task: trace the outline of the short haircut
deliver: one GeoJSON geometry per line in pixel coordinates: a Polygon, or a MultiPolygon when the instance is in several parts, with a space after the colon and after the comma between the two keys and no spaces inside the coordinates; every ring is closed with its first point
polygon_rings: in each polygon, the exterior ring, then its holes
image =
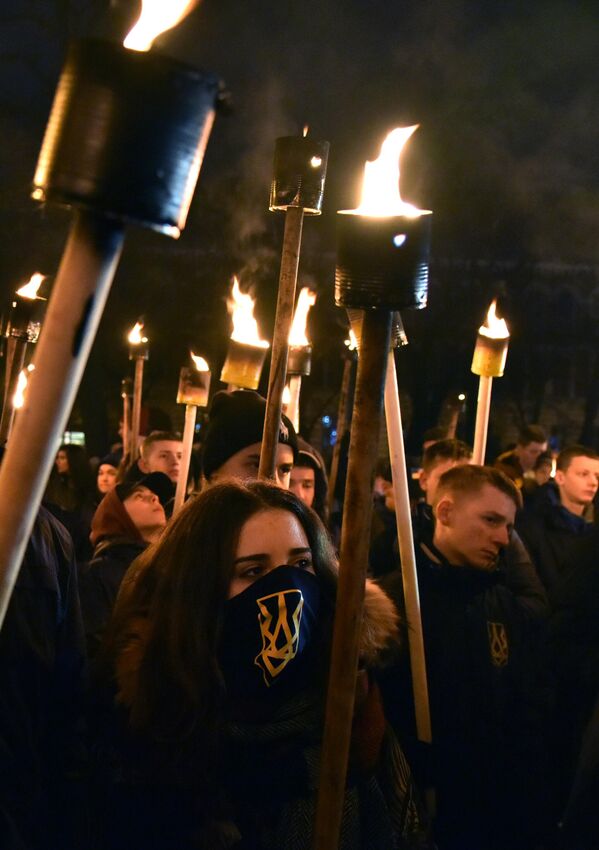
{"type": "Polygon", "coordinates": [[[435,426],[426,430],[423,435],[422,442],[427,442],[444,440],[447,436],[447,428],[442,426],[435,426]]]}
{"type": "Polygon", "coordinates": [[[547,452],[542,452],[539,456],[535,462],[533,469],[536,471],[540,469],[544,466],[549,466],[553,469],[553,457],[551,453],[547,452]]]}
{"type": "Polygon", "coordinates": [[[449,493],[457,495],[469,495],[477,493],[486,485],[493,487],[508,497],[514,504],[517,510],[522,507],[522,497],[516,486],[504,473],[493,467],[464,464],[453,467],[440,477],[434,500],[435,509],[442,498],[449,493]]]}
{"type": "Polygon", "coordinates": [[[375,472],[374,470],[375,477],[380,477],[387,481],[392,481],[392,473],[390,461],[388,457],[384,457],[378,459],[375,465],[375,472]]]}
{"type": "Polygon", "coordinates": [[[429,472],[433,469],[440,463],[448,460],[459,461],[469,461],[472,457],[472,449],[463,441],[456,439],[444,439],[436,442],[425,449],[423,456],[422,464],[424,472],[429,472]]]}
{"type": "Polygon", "coordinates": [[[542,427],[536,424],[530,424],[522,427],[519,432],[518,441],[518,445],[525,446],[533,442],[540,443],[544,443],[548,440],[546,434],[542,427]]]}
{"type": "Polygon", "coordinates": [[[599,460],[599,456],[595,450],[589,447],[579,444],[575,444],[565,448],[558,454],[556,462],[556,470],[562,471],[566,471],[575,457],[587,457],[595,460],[599,460]]]}
{"type": "Polygon", "coordinates": [[[143,459],[147,460],[152,447],[156,442],[169,441],[181,442],[181,436],[173,432],[161,431],[154,431],[145,437],[141,445],[140,452],[143,459]]]}

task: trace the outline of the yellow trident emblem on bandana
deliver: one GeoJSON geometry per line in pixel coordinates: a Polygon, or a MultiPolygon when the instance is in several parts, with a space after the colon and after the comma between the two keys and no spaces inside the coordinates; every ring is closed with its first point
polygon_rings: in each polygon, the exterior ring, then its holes
{"type": "Polygon", "coordinates": [[[255,664],[262,669],[265,684],[269,687],[274,680],[297,654],[300,632],[300,626],[304,601],[301,591],[294,588],[269,595],[256,600],[259,610],[258,619],[262,640],[262,648],[254,660],[255,664]]]}

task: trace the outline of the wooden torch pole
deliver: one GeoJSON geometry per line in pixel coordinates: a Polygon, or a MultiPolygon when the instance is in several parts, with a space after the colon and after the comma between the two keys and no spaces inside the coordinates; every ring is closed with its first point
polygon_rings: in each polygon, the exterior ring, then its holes
{"type": "Polygon", "coordinates": [[[61,437],[71,410],[113,279],[124,241],[122,224],[87,213],[77,213],[75,217],[53,290],[34,358],[35,369],[30,376],[25,402],[19,413],[0,470],[0,627],[4,619],[12,591],[61,437]]]}
{"type": "Polygon", "coordinates": [[[341,446],[342,440],[346,432],[348,425],[348,417],[350,397],[350,390],[354,360],[349,355],[345,360],[339,399],[336,428],[337,434],[333,450],[329,479],[328,503],[329,511],[329,515],[332,515],[334,504],[336,487],[339,469],[341,446]]]}
{"type": "Polygon", "coordinates": [[[420,608],[419,594],[408,484],[408,473],[404,446],[400,404],[394,355],[393,349],[388,356],[385,386],[385,411],[392,475],[392,479],[405,605],[408,629],[408,637],[417,733],[419,740],[428,743],[432,740],[425,655],[420,608]]]}
{"type": "Polygon", "coordinates": [[[342,816],[358,667],[359,646],[367,568],[372,506],[372,487],[382,420],[383,396],[387,355],[390,343],[391,313],[386,311],[365,311],[363,320],[351,433],[341,544],[339,574],[330,674],[326,708],[319,791],[315,830],[315,850],[333,850],[337,847],[342,816]]]}
{"type": "Polygon", "coordinates": [[[273,337],[267,403],[258,476],[262,479],[275,479],[276,454],[282,409],[282,396],[285,385],[288,353],[288,339],[292,322],[303,225],[304,209],[298,206],[289,206],[286,211],[285,226],[274,333],[273,337]]]}
{"type": "Polygon", "coordinates": [[[473,452],[472,462],[479,465],[483,465],[485,460],[486,447],[489,417],[491,404],[492,384],[493,378],[482,374],[479,379],[479,384],[476,419],[473,452]]]}
{"type": "Polygon", "coordinates": [[[181,462],[174,503],[174,511],[176,511],[183,505],[185,498],[195,429],[197,410],[196,405],[191,404],[187,404],[185,410],[185,419],[181,462]]]}
{"type": "Polygon", "coordinates": [[[135,360],[135,366],[134,387],[132,411],[130,442],[131,450],[130,463],[134,463],[138,460],[140,441],[140,428],[143,386],[144,358],[138,355],[135,360]]]}
{"type": "Polygon", "coordinates": [[[130,379],[125,379],[122,383],[121,393],[123,402],[123,424],[122,428],[123,442],[123,458],[130,459],[131,443],[131,417],[129,389],[130,383],[129,384],[130,379]]]}
{"type": "Polygon", "coordinates": [[[299,408],[302,379],[302,375],[292,375],[289,379],[289,385],[290,399],[287,407],[286,414],[291,421],[296,431],[298,434],[300,425],[299,420],[299,408]]]}

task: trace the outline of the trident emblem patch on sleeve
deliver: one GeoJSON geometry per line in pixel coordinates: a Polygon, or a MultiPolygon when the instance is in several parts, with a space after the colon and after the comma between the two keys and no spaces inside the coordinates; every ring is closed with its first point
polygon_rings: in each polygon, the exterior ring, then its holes
{"type": "Polygon", "coordinates": [[[490,651],[492,662],[496,667],[502,667],[507,665],[509,658],[509,647],[507,633],[504,624],[496,622],[487,621],[488,634],[490,651]]]}
{"type": "Polygon", "coordinates": [[[271,594],[256,600],[259,610],[258,619],[262,640],[262,648],[254,660],[255,664],[261,668],[265,684],[269,687],[286,666],[296,655],[298,650],[302,612],[304,602],[301,590],[291,589],[271,594]]]}

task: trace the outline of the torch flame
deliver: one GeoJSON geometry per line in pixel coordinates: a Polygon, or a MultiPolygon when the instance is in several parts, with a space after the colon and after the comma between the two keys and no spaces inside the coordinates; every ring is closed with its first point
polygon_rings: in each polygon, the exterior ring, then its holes
{"type": "Polygon", "coordinates": [[[192,352],[189,353],[194,363],[196,369],[200,372],[206,372],[210,371],[209,366],[205,359],[203,357],[196,355],[192,352]]]}
{"type": "Polygon", "coordinates": [[[16,291],[17,295],[24,298],[33,300],[37,298],[37,293],[41,284],[43,281],[45,276],[36,272],[32,276],[27,284],[24,285],[16,291]]]}
{"type": "Polygon", "coordinates": [[[362,195],[360,204],[356,210],[350,211],[361,215],[377,217],[402,215],[411,218],[417,217],[428,211],[420,210],[411,204],[404,202],[401,197],[399,186],[400,176],[399,159],[405,144],[419,125],[414,125],[409,127],[393,129],[387,136],[382,145],[379,157],[373,161],[367,161],[365,165],[362,195]]]}
{"type": "Polygon", "coordinates": [[[282,395],[282,403],[284,406],[288,406],[291,400],[291,393],[290,389],[288,385],[285,385],[282,395]]]}
{"type": "Polygon", "coordinates": [[[142,0],[142,9],[138,19],[126,37],[123,43],[126,48],[142,52],[150,50],[153,42],[158,35],[174,27],[187,15],[196,4],[197,0],[142,0]]]}
{"type": "Polygon", "coordinates": [[[19,409],[23,407],[25,399],[25,392],[27,388],[29,373],[35,369],[34,365],[30,364],[24,369],[19,374],[16,388],[13,396],[12,403],[14,409],[19,409]]]}
{"type": "Polygon", "coordinates": [[[317,294],[306,287],[303,287],[300,292],[288,340],[289,345],[300,346],[309,346],[309,341],[306,336],[306,328],[308,313],[311,307],[315,304],[317,294]]]}
{"type": "Polygon", "coordinates": [[[259,348],[269,348],[269,342],[260,339],[257,322],[253,314],[255,302],[249,293],[242,293],[239,287],[238,279],[234,277],[231,297],[227,302],[227,306],[232,318],[233,324],[232,340],[259,348]]]}
{"type": "Polygon", "coordinates": [[[498,318],[496,314],[496,298],[490,305],[484,324],[479,329],[479,334],[494,339],[504,339],[509,338],[510,334],[506,323],[503,318],[498,318]]]}
{"type": "Polygon", "coordinates": [[[358,341],[355,333],[351,327],[349,330],[349,339],[345,339],[345,344],[350,351],[355,351],[358,347],[358,341]]]}
{"type": "Polygon", "coordinates": [[[137,345],[148,342],[147,336],[142,336],[142,331],[144,326],[143,323],[137,322],[131,330],[128,336],[129,343],[133,345],[137,345]]]}

